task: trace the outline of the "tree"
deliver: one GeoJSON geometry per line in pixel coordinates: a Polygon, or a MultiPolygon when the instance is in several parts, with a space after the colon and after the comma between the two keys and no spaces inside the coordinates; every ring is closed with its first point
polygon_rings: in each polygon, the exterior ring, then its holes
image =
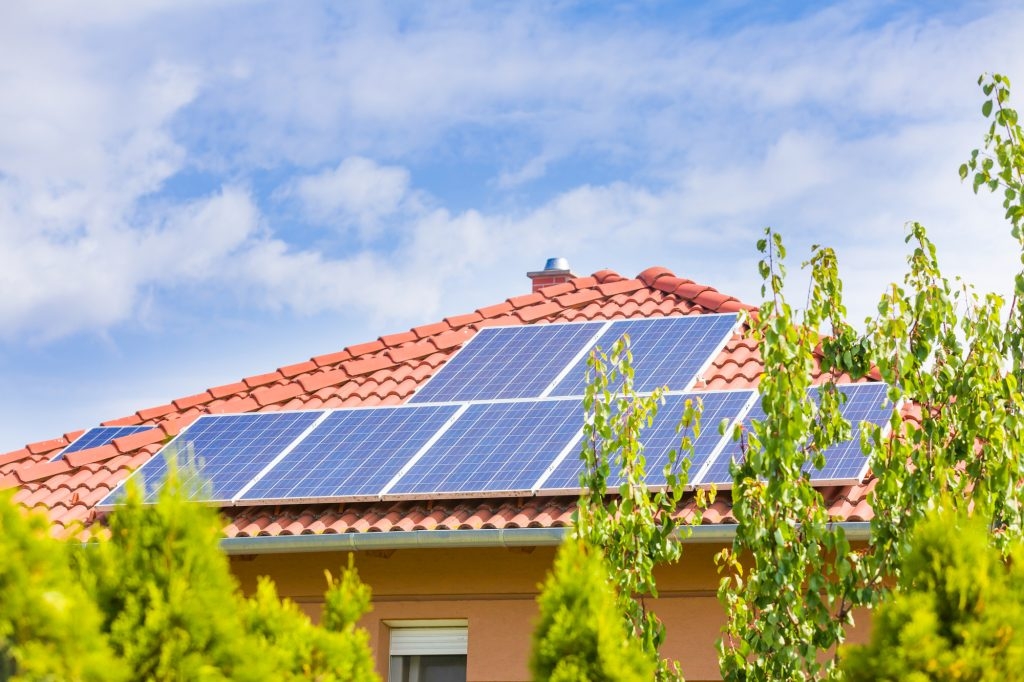
{"type": "MultiPolygon", "coordinates": [[[[995,294],[979,295],[970,287],[944,278],[924,227],[914,222],[908,231],[909,269],[902,285],[892,284],[879,303],[877,317],[866,322],[865,333],[857,333],[845,319],[841,284],[833,251],[815,246],[810,260],[811,288],[806,306],[799,315],[782,296],[785,252],[781,238],[770,230],[759,245],[766,303],[748,320],[766,368],[759,387],[766,419],[745,435],[745,458],[734,466],[733,508],[739,524],[733,546],[719,557],[724,574],[718,593],[729,618],[718,653],[726,679],[815,679],[835,673],[834,647],[843,641],[853,606],[873,607],[888,597],[892,577],[900,581],[913,530],[940,499],[948,499],[954,511],[969,511],[1000,531],[991,537],[1004,554],[1023,535],[1024,495],[1019,482],[1024,459],[1024,398],[1019,390],[1024,373],[1024,272],[1017,276],[1011,305],[995,294]],[[863,428],[860,435],[876,481],[870,501],[874,514],[867,550],[852,551],[840,528],[831,526],[825,503],[804,472],[821,463],[821,451],[851,428],[840,418],[833,380],[845,374],[857,379],[869,375],[890,385],[891,416],[888,429],[863,428]],[[805,389],[820,378],[823,382],[820,405],[811,400],[805,389]]],[[[1024,145],[1015,110],[1009,109],[1009,80],[997,74],[981,81],[986,98],[982,113],[993,120],[982,151],[976,150],[960,170],[961,178],[974,171],[974,188],[1003,189],[1005,213],[1018,248],[1024,250],[1024,145]]]]}
{"type": "Polygon", "coordinates": [[[128,669],[114,655],[100,628],[100,614],[69,568],[68,546],[50,537],[49,523],[44,516],[24,510],[10,501],[10,495],[4,491],[0,496],[0,680],[34,681],[39,680],[66,680],[70,682],[115,681],[128,679],[128,669]]]}
{"type": "Polygon", "coordinates": [[[377,680],[366,632],[355,623],[369,608],[370,589],[361,583],[351,563],[338,582],[328,575],[323,628],[317,626],[289,600],[281,601],[271,580],[263,579],[252,599],[243,596],[219,545],[223,524],[216,510],[190,502],[186,486],[175,467],[171,467],[154,504],[144,504],[140,488],[129,484],[124,500],[109,516],[109,539],[98,538],[77,553],[77,576],[100,609],[101,621],[97,628],[108,637],[117,656],[125,661],[133,672],[133,679],[160,681],[183,680],[271,680],[308,679],[326,682],[359,682],[377,680]]]}
{"type": "Polygon", "coordinates": [[[645,682],[653,678],[656,667],[655,659],[644,650],[639,641],[629,635],[620,611],[616,593],[608,579],[608,569],[599,550],[588,548],[582,541],[568,540],[560,547],[554,566],[539,597],[540,617],[534,632],[530,667],[534,680],[542,682],[645,682]]]}
{"type": "Polygon", "coordinates": [[[819,326],[830,321],[836,341],[847,342],[850,332],[842,319],[841,287],[831,249],[817,249],[812,260],[812,288],[803,314],[798,317],[782,295],[785,250],[779,235],[769,231],[757,246],[766,257],[761,263],[766,301],[748,323],[759,344],[764,370],[758,389],[766,420],[755,422],[741,461],[733,464],[733,511],[738,523],[733,547],[719,554],[720,567],[727,572],[718,592],[729,618],[719,645],[720,666],[725,679],[785,680],[814,678],[827,671],[829,664],[818,659],[818,653],[841,642],[849,611],[845,601],[857,563],[841,529],[829,525],[828,508],[806,472],[823,464],[823,450],[849,434],[849,426],[838,413],[840,396],[831,377],[825,382],[818,405],[809,391],[819,367],[819,326]]]}
{"type": "Polygon", "coordinates": [[[877,609],[870,645],[847,647],[841,667],[851,682],[914,680],[954,680],[972,681],[1016,679],[1024,668],[1024,577],[1019,546],[1012,550],[1009,564],[992,545],[990,529],[979,519],[947,512],[932,515],[916,528],[909,553],[903,561],[899,587],[893,597],[877,609]]]}
{"type": "MultiPolygon", "coordinates": [[[[608,353],[594,352],[589,359],[588,382],[584,399],[585,422],[581,454],[585,467],[581,479],[582,494],[575,514],[574,538],[604,555],[608,579],[615,587],[617,601],[629,636],[637,640],[648,657],[658,662],[656,680],[683,679],[677,662],[662,659],[658,653],[666,635],[664,625],[646,606],[645,598],[658,596],[654,567],[679,561],[682,551],[681,541],[689,527],[676,516],[688,478],[689,456],[692,452],[692,438],[699,435],[701,406],[688,400],[676,428],[681,432],[679,447],[669,453],[669,461],[664,470],[665,488],[651,492],[646,483],[646,463],[640,433],[653,422],[663,402],[664,389],[647,396],[638,395],[634,387],[634,374],[628,336],[614,343],[608,353]],[[614,496],[607,495],[613,473],[620,482],[614,496]]],[[[703,492],[697,502],[701,510],[706,504],[703,492]]]]}
{"type": "Polygon", "coordinates": [[[227,558],[217,547],[222,527],[215,509],[191,503],[181,477],[173,466],[161,487],[157,504],[145,505],[140,486],[128,484],[122,504],[109,516],[109,539],[92,543],[79,553],[79,575],[102,612],[102,630],[107,634],[116,653],[128,664],[137,680],[260,680],[273,678],[252,654],[240,614],[239,587],[230,572],[227,558]]]}
{"type": "Polygon", "coordinates": [[[275,678],[281,680],[315,680],[319,682],[361,682],[377,679],[366,631],[357,627],[356,621],[369,610],[370,591],[359,579],[350,555],[349,566],[337,582],[329,573],[323,627],[318,627],[290,600],[279,598],[273,581],[266,577],[261,577],[255,594],[244,602],[243,621],[245,630],[254,638],[258,650],[264,653],[260,661],[265,669],[276,671],[275,678]]]}

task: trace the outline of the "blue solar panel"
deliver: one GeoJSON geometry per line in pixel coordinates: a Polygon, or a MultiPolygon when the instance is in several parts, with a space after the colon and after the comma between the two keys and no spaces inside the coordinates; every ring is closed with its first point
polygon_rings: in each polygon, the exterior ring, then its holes
{"type": "MultiPolygon", "coordinates": [[[[199,418],[135,473],[144,477],[147,503],[155,500],[167,470],[167,460],[173,456],[181,466],[194,463],[199,480],[186,480],[187,484],[195,486],[202,484],[202,490],[193,490],[193,497],[206,502],[229,503],[236,494],[323,415],[324,411],[255,413],[224,415],[205,415],[199,418]]],[[[104,505],[116,503],[120,496],[119,488],[99,504],[104,505]]]]}
{"type": "MultiPolygon", "coordinates": [[[[667,384],[669,390],[680,391],[690,389],[701,371],[711,362],[727,341],[737,321],[737,315],[708,315],[616,321],[603,333],[595,344],[607,353],[613,344],[625,334],[629,334],[635,374],[634,387],[638,392],[649,392],[667,384]]],[[[583,395],[586,384],[587,357],[582,357],[550,394],[555,396],[583,395]]]]}
{"type": "Polygon", "coordinates": [[[422,405],[413,407],[388,407],[341,410],[333,412],[262,478],[240,498],[240,502],[251,503],[273,501],[307,501],[343,497],[376,496],[401,469],[460,408],[456,405],[422,405]]]}
{"type": "MultiPolygon", "coordinates": [[[[701,434],[696,438],[692,438],[693,451],[690,457],[689,475],[692,481],[704,465],[725,443],[726,437],[719,432],[719,424],[724,418],[731,423],[741,417],[755,397],[754,391],[723,391],[679,394],[668,395],[652,425],[641,432],[640,439],[644,449],[648,485],[653,486],[665,485],[664,467],[669,463],[669,452],[674,449],[678,451],[683,433],[675,431],[687,400],[702,401],[701,434]]],[[[580,488],[579,478],[584,466],[577,453],[573,453],[557,466],[541,487],[541,492],[576,490],[580,488]]],[[[617,468],[612,464],[613,473],[609,480],[609,487],[617,487],[622,480],[617,468]]]]}
{"type": "Polygon", "coordinates": [[[604,323],[537,325],[483,329],[413,396],[409,403],[446,402],[514,398],[540,397],[542,393],[575,358],[589,347],[592,339],[604,323]]]}
{"type": "Polygon", "coordinates": [[[571,446],[582,430],[583,414],[578,399],[502,403],[472,404],[456,421],[397,482],[387,493],[396,495],[417,494],[456,494],[528,491],[562,451],[571,446]]]}
{"type": "Polygon", "coordinates": [[[89,429],[50,461],[59,461],[67,454],[111,443],[116,438],[153,429],[154,426],[149,425],[145,426],[122,426],[96,427],[89,429]]]}
{"type": "MultiPolygon", "coordinates": [[[[893,406],[885,404],[889,385],[883,383],[844,384],[838,388],[847,398],[841,409],[842,416],[851,423],[852,439],[834,445],[824,451],[825,465],[821,470],[810,468],[811,480],[817,483],[832,482],[858,482],[864,479],[869,461],[860,448],[860,423],[864,421],[877,425],[885,425],[888,421],[893,406]]],[[[729,470],[729,464],[734,459],[741,462],[743,442],[733,442],[730,438],[730,443],[718,456],[698,483],[702,485],[730,486],[733,482],[729,470]]],[[[749,433],[752,427],[752,420],[764,421],[765,415],[758,400],[743,421],[744,432],[749,433]]],[[[817,394],[818,388],[810,389],[817,394]]]]}
{"type": "Polygon", "coordinates": [[[845,386],[839,387],[848,399],[841,409],[843,417],[851,423],[852,438],[844,442],[838,443],[824,451],[825,465],[821,470],[812,470],[811,479],[818,482],[833,481],[860,482],[867,472],[868,458],[861,450],[860,441],[860,426],[862,422],[883,426],[888,423],[892,410],[892,404],[885,405],[888,389],[886,384],[875,383],[845,386]]]}

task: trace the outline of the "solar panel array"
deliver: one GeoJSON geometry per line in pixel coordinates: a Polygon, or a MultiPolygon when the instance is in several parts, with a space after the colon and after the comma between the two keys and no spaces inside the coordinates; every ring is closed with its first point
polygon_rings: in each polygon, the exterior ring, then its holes
{"type": "MultiPolygon", "coordinates": [[[[719,423],[725,418],[731,426],[755,400],[755,391],[741,390],[674,394],[668,395],[652,425],[643,431],[640,437],[645,459],[648,486],[666,485],[664,469],[670,462],[669,451],[679,451],[682,436],[689,436],[692,442],[689,472],[690,479],[695,484],[703,466],[726,445],[727,437],[720,432],[719,423]],[[693,429],[682,433],[678,429],[686,401],[702,406],[700,434],[694,438],[693,429]]],[[[580,477],[585,466],[579,457],[569,457],[562,461],[544,482],[540,489],[549,492],[580,490],[580,477]]],[[[608,482],[610,487],[618,486],[622,482],[621,469],[615,466],[608,482]]]]}
{"type": "MultiPolygon", "coordinates": [[[[650,392],[662,386],[674,391],[688,390],[725,344],[736,325],[736,315],[702,315],[672,318],[627,320],[613,322],[607,327],[593,345],[607,352],[615,341],[628,333],[635,372],[633,388],[639,392],[650,392]]],[[[550,395],[561,396],[583,396],[586,385],[587,353],[585,353],[559,383],[551,390],[550,395]]],[[[620,384],[610,387],[616,391],[620,384]]]]}
{"type": "MultiPolygon", "coordinates": [[[[641,434],[650,486],[665,485],[664,469],[683,435],[675,429],[687,400],[703,405],[702,430],[694,441],[688,473],[694,486],[714,482],[736,448],[718,426],[751,419],[756,396],[753,391],[715,391],[687,392],[728,339],[737,321],[733,315],[706,315],[689,317],[483,329],[403,406],[201,416],[136,473],[144,479],[145,501],[155,501],[171,459],[185,465],[183,475],[204,481],[187,481],[197,499],[222,506],[401,498],[554,494],[579,490],[582,465],[578,456],[583,427],[582,395],[587,355],[595,346],[607,347],[624,334],[630,334],[638,390],[645,393],[667,383],[669,390],[657,421],[641,434]]],[[[854,441],[829,449],[827,477],[849,475],[863,460],[854,441]]],[[[844,408],[850,418],[878,419],[882,394],[849,387],[852,396],[844,408]]],[[[123,491],[119,487],[100,503],[101,508],[116,504],[123,491]]],[[[618,485],[620,471],[614,470],[609,484],[618,485]]]]}
{"type": "Polygon", "coordinates": [[[66,455],[71,453],[109,444],[115,439],[132,434],[150,430],[156,427],[150,426],[111,426],[109,427],[95,427],[86,431],[73,442],[56,455],[51,461],[59,461],[66,455]]]}
{"type": "MultiPolygon", "coordinates": [[[[859,481],[864,478],[869,462],[860,447],[860,424],[865,423],[883,427],[888,423],[892,410],[891,404],[887,404],[888,385],[881,383],[865,383],[838,386],[847,399],[840,407],[841,415],[851,424],[852,438],[833,445],[824,451],[825,465],[822,469],[810,468],[808,472],[812,481],[819,483],[843,483],[859,481]]],[[[742,461],[744,442],[730,440],[729,445],[719,458],[709,467],[702,478],[702,483],[724,487],[733,484],[729,469],[731,461],[742,461]]],[[[742,427],[747,434],[752,430],[752,420],[764,421],[766,416],[758,400],[743,419],[742,427]]],[[[817,395],[819,389],[813,387],[812,392],[817,395]]]]}
{"type": "Polygon", "coordinates": [[[582,432],[583,414],[579,401],[574,399],[523,402],[483,403],[469,405],[465,412],[388,492],[389,494],[450,495],[492,492],[529,492],[540,477],[560,454],[577,442],[582,432]]]}
{"type": "Polygon", "coordinates": [[[264,501],[286,500],[294,502],[317,499],[375,497],[401,469],[460,409],[454,405],[364,408],[332,412],[308,435],[270,472],[241,495],[241,501],[264,501]]]}
{"type": "Polygon", "coordinates": [[[670,390],[688,390],[724,346],[737,323],[737,315],[715,314],[680,317],[489,328],[483,329],[452,358],[409,400],[411,404],[557,396],[582,396],[586,385],[587,359],[592,350],[600,348],[607,352],[615,341],[628,334],[631,342],[636,390],[646,393],[665,385],[670,390]]]}
{"type": "Polygon", "coordinates": [[[440,402],[539,397],[562,370],[590,348],[596,337],[607,325],[599,322],[569,324],[535,325],[483,329],[413,396],[409,403],[440,402]]]}
{"type": "Polygon", "coordinates": [[[152,502],[157,499],[171,459],[181,466],[184,484],[192,488],[192,498],[219,504],[231,503],[235,495],[281,455],[326,413],[304,412],[256,413],[201,416],[161,451],[162,456],[155,456],[142,465],[136,474],[142,475],[145,485],[145,501],[152,502]]]}

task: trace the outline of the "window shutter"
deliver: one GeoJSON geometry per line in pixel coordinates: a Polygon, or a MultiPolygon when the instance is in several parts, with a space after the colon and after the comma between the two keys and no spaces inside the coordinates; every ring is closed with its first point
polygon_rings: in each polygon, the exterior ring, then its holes
{"type": "Polygon", "coordinates": [[[394,656],[419,655],[467,655],[468,633],[467,628],[427,627],[409,627],[407,628],[392,628],[390,632],[390,654],[394,656]]]}

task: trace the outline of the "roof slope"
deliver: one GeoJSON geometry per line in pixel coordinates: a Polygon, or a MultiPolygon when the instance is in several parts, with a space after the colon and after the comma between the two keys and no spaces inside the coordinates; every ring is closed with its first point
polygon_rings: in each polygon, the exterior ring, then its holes
{"type": "MultiPolygon", "coordinates": [[[[73,453],[54,463],[49,460],[83,432],[79,431],[0,455],[0,488],[17,488],[14,500],[27,506],[45,508],[58,535],[68,534],[98,519],[94,506],[119,482],[157,452],[165,442],[202,414],[371,406],[402,403],[479,329],[490,326],[734,312],[753,307],[659,267],[652,267],[629,279],[607,269],[484,308],[412,329],[210,389],[103,423],[107,425],[153,425],[159,428],[119,438],[110,444],[73,453]]],[[[226,508],[228,537],[377,531],[482,528],[550,527],[567,525],[575,506],[575,497],[540,497],[532,498],[247,507],[226,508]]],[[[736,334],[709,367],[697,389],[737,389],[755,386],[762,369],[755,342],[736,334]]],[[[823,489],[834,516],[846,520],[866,520],[871,516],[865,500],[871,484],[823,489]]],[[[727,492],[704,513],[704,523],[733,523],[727,492]]],[[[679,513],[693,513],[689,506],[679,513]]]]}

